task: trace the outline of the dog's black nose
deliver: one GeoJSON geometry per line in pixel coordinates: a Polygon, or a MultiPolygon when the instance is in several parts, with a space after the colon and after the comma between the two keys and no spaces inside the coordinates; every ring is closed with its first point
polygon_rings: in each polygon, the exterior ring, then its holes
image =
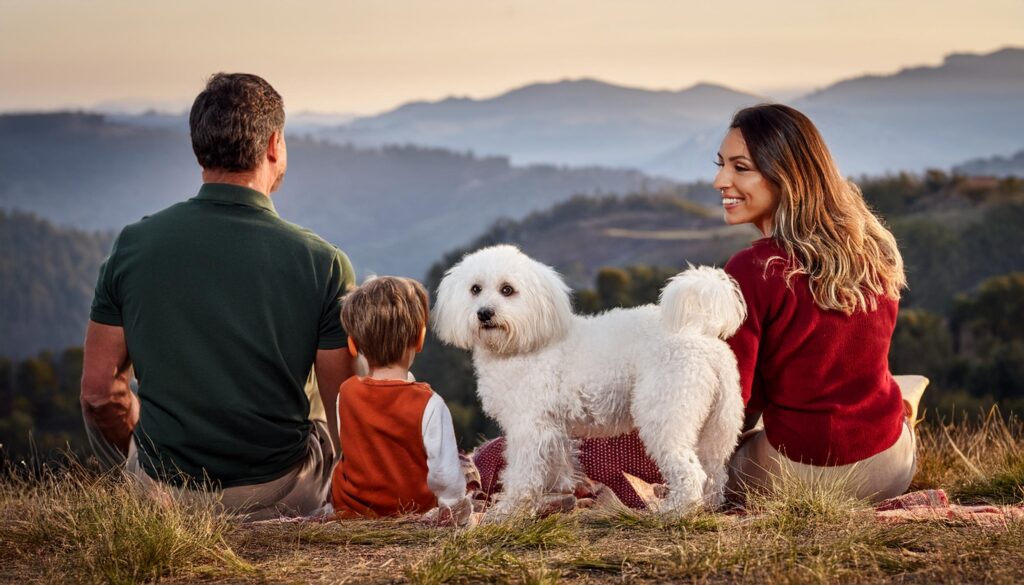
{"type": "Polygon", "coordinates": [[[482,308],[477,311],[477,316],[480,322],[489,322],[494,315],[494,310],[490,308],[482,308]]]}

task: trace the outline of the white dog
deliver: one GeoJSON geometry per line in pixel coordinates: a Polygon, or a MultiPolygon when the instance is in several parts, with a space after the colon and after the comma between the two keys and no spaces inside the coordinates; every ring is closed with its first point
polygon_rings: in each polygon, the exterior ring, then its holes
{"type": "Polygon", "coordinates": [[[615,436],[637,428],[650,456],[658,464],[670,490],[662,510],[683,512],[698,504],[720,505],[727,476],[725,465],[735,447],[742,422],[743,408],[735,357],[721,338],[731,336],[745,319],[746,307],[736,283],[721,270],[704,267],[690,269],[672,278],[662,292],[659,305],[613,310],[591,318],[572,314],[568,287],[553,269],[530,258],[511,245],[489,247],[467,255],[446,273],[439,287],[433,321],[435,331],[442,341],[472,351],[483,410],[498,422],[507,439],[504,495],[494,510],[499,516],[535,505],[545,491],[571,491],[580,477],[572,437],[615,436]]]}

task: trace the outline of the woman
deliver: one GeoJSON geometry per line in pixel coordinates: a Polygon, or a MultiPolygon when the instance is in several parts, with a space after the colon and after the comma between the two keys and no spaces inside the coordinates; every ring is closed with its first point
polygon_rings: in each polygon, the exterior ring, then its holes
{"type": "MultiPolygon", "coordinates": [[[[805,115],[785,105],[771,104],[745,108],[736,114],[719,150],[714,187],[720,191],[727,224],[752,224],[765,236],[731,258],[724,269],[739,282],[748,306],[748,319],[730,342],[738,361],[749,426],[760,417],[763,427],[746,432],[730,463],[730,488],[738,493],[766,486],[774,476],[787,473],[811,481],[843,482],[855,497],[879,500],[904,493],[915,471],[915,440],[899,385],[888,370],[887,355],[896,320],[900,290],[906,286],[903,263],[893,236],[868,209],[857,187],[843,178],[816,128],[805,115]]],[[[923,389],[923,377],[906,377],[905,381],[923,389]]]]}

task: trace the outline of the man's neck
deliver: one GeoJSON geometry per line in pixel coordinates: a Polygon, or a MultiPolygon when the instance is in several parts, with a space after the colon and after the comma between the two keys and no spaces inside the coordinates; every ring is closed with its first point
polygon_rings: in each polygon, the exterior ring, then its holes
{"type": "Polygon", "coordinates": [[[264,173],[258,169],[253,171],[235,172],[227,171],[216,169],[203,169],[202,174],[202,181],[205,183],[219,183],[230,184],[245,187],[262,193],[268,197],[272,181],[268,181],[264,173]]]}

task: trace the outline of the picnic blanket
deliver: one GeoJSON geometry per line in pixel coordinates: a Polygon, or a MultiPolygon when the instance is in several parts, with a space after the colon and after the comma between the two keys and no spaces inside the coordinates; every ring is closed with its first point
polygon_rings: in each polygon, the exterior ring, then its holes
{"type": "Polygon", "coordinates": [[[989,526],[1001,526],[1013,521],[1024,520],[1024,505],[997,506],[993,505],[960,505],[951,503],[945,491],[941,489],[928,489],[908,493],[879,503],[875,507],[875,515],[877,520],[888,523],[902,523],[918,521],[943,520],[953,520],[989,526]]]}

